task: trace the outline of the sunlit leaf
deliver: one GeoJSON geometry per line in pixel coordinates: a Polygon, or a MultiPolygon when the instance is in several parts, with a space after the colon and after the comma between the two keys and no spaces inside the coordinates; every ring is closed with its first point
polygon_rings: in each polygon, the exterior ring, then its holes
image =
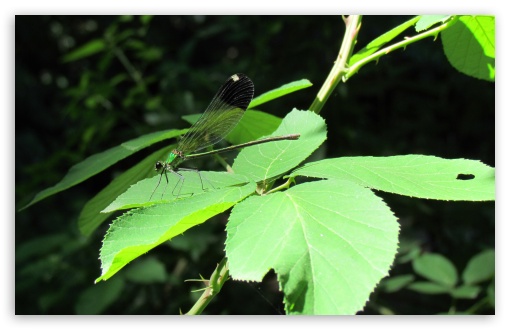
{"type": "Polygon", "coordinates": [[[283,85],[280,87],[267,92],[253,99],[248,108],[254,108],[262,104],[281,97],[299,90],[313,86],[309,80],[305,79],[300,80],[296,81],[283,85]]]}
{"type": "Polygon", "coordinates": [[[108,279],[133,260],[166,241],[226,210],[255,191],[255,185],[251,183],[240,187],[229,187],[177,200],[172,203],[159,204],[146,208],[141,208],[127,212],[115,220],[111,225],[103,241],[100,254],[102,273],[96,282],[108,279]]]}
{"type": "Polygon", "coordinates": [[[292,141],[281,141],[262,144],[247,148],[241,151],[235,160],[232,168],[234,172],[245,175],[255,181],[262,181],[284,173],[297,166],[322,144],[326,138],[326,126],[324,120],[318,115],[309,111],[302,111],[294,109],[285,117],[277,130],[270,135],[273,136],[278,136],[290,134],[301,134],[300,140],[292,141]]]}
{"type": "Polygon", "coordinates": [[[495,169],[478,161],[463,159],[445,159],[433,156],[417,155],[404,155],[402,156],[378,157],[347,157],[327,159],[307,164],[292,173],[292,176],[304,176],[320,178],[331,178],[348,180],[363,186],[392,193],[415,197],[445,200],[487,201],[495,200],[495,169]]]}
{"type": "Polygon", "coordinates": [[[230,273],[235,280],[260,281],[270,269],[274,269],[284,293],[287,314],[353,314],[362,309],[370,294],[381,279],[387,275],[397,250],[399,226],[393,214],[383,201],[367,189],[346,181],[336,180],[323,180],[297,185],[285,191],[263,196],[253,196],[234,207],[227,228],[226,253],[229,261],[230,273]]]}
{"type": "Polygon", "coordinates": [[[495,80],[495,16],[461,16],[458,22],[448,29],[441,32],[441,38],[446,56],[451,65],[464,74],[477,78],[491,81],[495,80]]]}

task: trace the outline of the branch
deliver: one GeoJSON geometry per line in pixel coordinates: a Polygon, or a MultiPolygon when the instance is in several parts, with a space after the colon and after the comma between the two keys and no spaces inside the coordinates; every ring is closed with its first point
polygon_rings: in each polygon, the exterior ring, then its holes
{"type": "Polygon", "coordinates": [[[207,281],[207,286],[203,293],[194,305],[189,311],[186,315],[196,315],[201,314],[214,297],[221,289],[224,283],[228,280],[229,274],[227,259],[223,258],[217,266],[211,276],[209,281],[207,281]]]}
{"type": "Polygon", "coordinates": [[[318,114],[327,100],[340,81],[344,73],[347,72],[346,64],[352,53],[355,43],[361,22],[361,15],[351,15],[344,19],[346,25],[346,29],[341,47],[336,61],[331,71],[313,102],[309,110],[318,114]]]}

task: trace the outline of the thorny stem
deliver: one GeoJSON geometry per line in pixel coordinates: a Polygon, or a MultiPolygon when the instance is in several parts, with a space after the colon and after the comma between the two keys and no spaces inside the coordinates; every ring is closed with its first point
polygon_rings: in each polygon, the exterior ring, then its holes
{"type": "Polygon", "coordinates": [[[361,22],[361,15],[352,15],[345,18],[344,19],[346,26],[344,37],[337,59],[335,62],[333,67],[320,90],[310,107],[310,111],[317,113],[319,113],[329,97],[336,87],[347,70],[346,64],[352,53],[360,26],[361,22]]]}
{"type": "MultiPolygon", "coordinates": [[[[450,27],[458,21],[457,15],[452,17],[442,24],[436,27],[411,37],[407,37],[403,40],[383,48],[349,65],[349,63],[361,24],[361,16],[355,15],[351,15],[344,19],[346,26],[344,37],[338,56],[333,67],[315,99],[310,107],[310,111],[319,113],[329,97],[340,81],[345,82],[357,72],[363,66],[372,61],[376,61],[381,57],[400,48],[405,48],[406,46],[428,37],[436,37],[442,31],[450,27]]],[[[420,18],[420,16],[416,16],[399,27],[412,27],[420,18]]]]}
{"type": "Polygon", "coordinates": [[[228,262],[226,258],[223,258],[217,266],[213,273],[208,281],[205,281],[207,286],[203,293],[191,309],[185,315],[196,315],[201,314],[214,297],[221,289],[224,283],[228,280],[229,274],[228,266],[228,262]]]}
{"type": "MultiPolygon", "coordinates": [[[[405,38],[401,41],[391,45],[387,47],[382,48],[378,51],[352,64],[342,79],[345,81],[355,74],[361,67],[372,61],[377,61],[381,57],[387,54],[400,48],[405,48],[406,46],[428,37],[436,37],[442,31],[448,28],[457,22],[458,18],[459,17],[455,17],[440,25],[434,28],[418,34],[414,36],[405,38]]],[[[414,24],[417,19],[419,19],[419,16],[409,21],[409,22],[414,24]]]]}

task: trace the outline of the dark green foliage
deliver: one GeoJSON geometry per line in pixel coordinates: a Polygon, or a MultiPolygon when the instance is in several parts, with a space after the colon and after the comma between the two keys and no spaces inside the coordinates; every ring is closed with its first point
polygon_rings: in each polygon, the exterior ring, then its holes
{"type": "MultiPolygon", "coordinates": [[[[334,62],[343,35],[344,25],[339,16],[161,16],[151,17],[81,16],[17,16],[15,29],[16,151],[16,210],[24,206],[40,191],[56,184],[72,166],[88,157],[145,134],[168,129],[190,127],[181,116],[203,112],[218,86],[231,74],[242,71],[255,82],[255,96],[290,82],[308,79],[314,86],[259,107],[268,113],[282,117],[293,108],[308,109],[334,62]]],[[[87,313],[120,314],[177,314],[190,308],[200,293],[189,293],[204,286],[199,282],[182,282],[202,275],[207,278],[224,255],[225,227],[228,215],[224,214],[191,230],[134,261],[113,278],[94,288],[93,282],[100,274],[98,252],[108,225],[108,220],[84,239],[76,222],[85,203],[114,179],[169,142],[161,142],[118,163],[81,184],[46,199],[16,214],[15,234],[16,252],[16,314],[64,314],[87,313]],[[93,296],[104,297],[101,304],[90,304],[93,296]],[[153,269],[149,276],[141,274],[141,270],[153,269]]],[[[443,52],[440,41],[428,38],[365,66],[345,84],[340,84],[321,112],[328,125],[328,138],[320,158],[420,154],[479,160],[491,166],[495,166],[495,107],[494,84],[464,75],[451,66],[443,52]]],[[[390,275],[404,277],[378,286],[363,313],[429,314],[453,311],[484,314],[494,314],[494,275],[488,270],[476,273],[476,267],[494,248],[494,202],[447,202],[405,197],[378,192],[398,217],[400,226],[400,249],[390,275]],[[429,252],[444,256],[456,272],[457,280],[446,293],[434,294],[411,283],[437,283],[416,269],[416,260],[429,252]]],[[[269,273],[262,283],[228,281],[204,313],[210,314],[266,314],[283,313],[282,298],[274,273],[269,273]]],[[[365,16],[355,52],[383,33],[411,18],[395,16],[365,16]]],[[[215,169],[212,161],[205,160],[194,165],[204,170],[215,169]]]]}

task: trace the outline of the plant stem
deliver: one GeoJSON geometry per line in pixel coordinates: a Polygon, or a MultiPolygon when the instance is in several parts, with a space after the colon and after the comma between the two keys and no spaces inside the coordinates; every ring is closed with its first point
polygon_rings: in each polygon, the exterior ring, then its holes
{"type": "Polygon", "coordinates": [[[343,74],[347,71],[346,64],[352,53],[360,26],[361,20],[361,15],[352,15],[343,19],[346,25],[346,28],[344,36],[337,59],[333,67],[315,99],[310,107],[310,111],[317,113],[319,113],[327,100],[342,78],[343,74]]]}
{"type": "MultiPolygon", "coordinates": [[[[382,56],[387,54],[400,48],[404,48],[408,45],[416,42],[422,39],[429,37],[436,37],[442,31],[448,28],[457,22],[458,18],[456,16],[451,19],[437,27],[411,37],[407,37],[403,40],[387,47],[382,48],[378,51],[352,64],[349,69],[345,74],[343,78],[344,82],[352,76],[363,66],[372,61],[376,61],[382,56]]],[[[414,23],[414,20],[411,21],[414,23]]]]}
{"type": "MultiPolygon", "coordinates": [[[[351,15],[344,19],[346,26],[344,37],[338,56],[333,67],[315,99],[310,107],[310,111],[319,113],[327,100],[338,84],[341,80],[345,82],[357,72],[363,66],[372,61],[377,61],[380,57],[400,48],[404,48],[408,45],[428,37],[436,37],[442,31],[448,28],[457,22],[459,17],[455,16],[439,26],[403,40],[387,47],[382,48],[376,52],[358,61],[353,63],[349,67],[348,63],[353,51],[357,38],[361,22],[361,16],[355,15],[351,15]]],[[[410,26],[414,25],[421,16],[417,16],[405,23],[410,26]]]]}
{"type": "Polygon", "coordinates": [[[189,311],[186,315],[196,315],[201,314],[214,297],[221,289],[223,285],[227,280],[229,276],[228,263],[227,259],[223,258],[217,266],[211,276],[206,288],[203,293],[194,305],[189,311]]]}
{"type": "Polygon", "coordinates": [[[281,190],[288,188],[294,180],[295,179],[289,178],[285,183],[277,187],[270,190],[263,194],[265,195],[281,190]]]}

